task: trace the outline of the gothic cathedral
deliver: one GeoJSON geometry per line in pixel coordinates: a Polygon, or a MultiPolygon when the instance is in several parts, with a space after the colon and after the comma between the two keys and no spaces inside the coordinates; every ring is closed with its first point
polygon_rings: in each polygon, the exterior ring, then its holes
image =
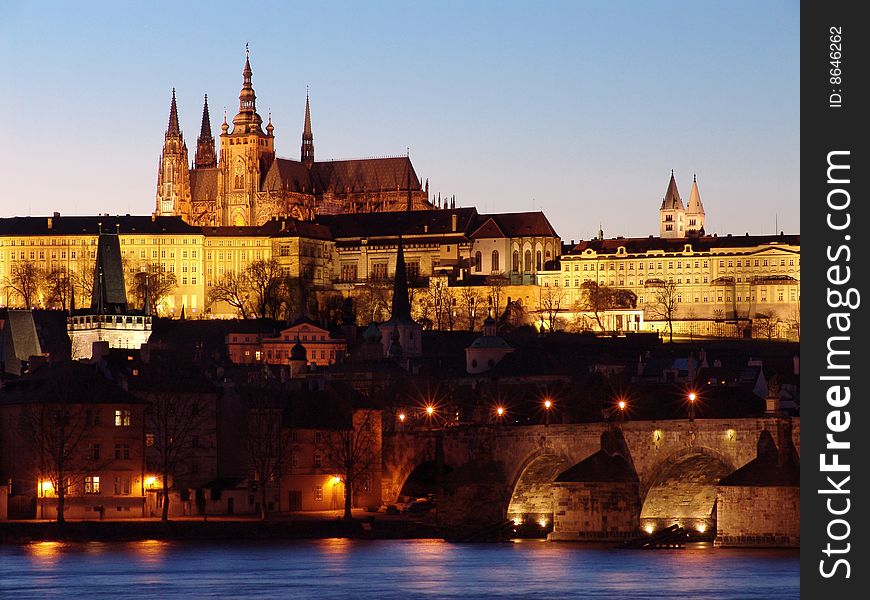
{"type": "Polygon", "coordinates": [[[270,114],[266,127],[256,109],[256,101],[249,55],[246,51],[242,88],[239,97],[239,112],[229,125],[225,114],[221,128],[219,152],[215,155],[215,141],[212,135],[207,95],[203,107],[202,123],[193,163],[189,163],[187,147],[179,125],[175,92],[173,88],[168,126],[158,169],[156,204],[156,215],[180,215],[187,223],[198,226],[244,226],[259,225],[275,217],[288,216],[302,220],[313,219],[316,215],[387,211],[424,210],[434,208],[408,156],[336,161],[315,161],[309,99],[306,94],[300,161],[276,157],[274,129],[270,114]]]}

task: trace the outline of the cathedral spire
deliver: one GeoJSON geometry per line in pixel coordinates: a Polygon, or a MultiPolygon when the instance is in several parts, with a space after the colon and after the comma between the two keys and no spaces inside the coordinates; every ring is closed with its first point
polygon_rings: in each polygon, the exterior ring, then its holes
{"type": "Polygon", "coordinates": [[[402,238],[400,237],[398,243],[392,305],[391,321],[403,320],[411,320],[411,315],[406,267],[405,263],[402,238]]]}
{"type": "Polygon", "coordinates": [[[262,120],[256,111],[256,96],[252,84],[252,71],[249,58],[249,49],[246,43],[246,59],[243,71],[243,85],[239,97],[239,112],[233,120],[233,125],[242,127],[242,132],[260,132],[260,127],[262,120]]]}
{"type": "Polygon", "coordinates": [[[204,100],[201,131],[197,141],[197,147],[195,157],[195,168],[211,168],[215,167],[217,163],[215,151],[215,141],[211,131],[210,119],[208,106],[207,93],[204,100]]]}
{"type": "Polygon", "coordinates": [[[175,88],[173,88],[172,93],[171,104],[168,127],[166,133],[166,137],[175,136],[181,136],[177,108],[175,88]]]}
{"type": "Polygon", "coordinates": [[[301,162],[310,168],[314,162],[314,143],[311,123],[309,94],[306,90],[306,99],[304,125],[302,136],[301,157],[301,162]]]}

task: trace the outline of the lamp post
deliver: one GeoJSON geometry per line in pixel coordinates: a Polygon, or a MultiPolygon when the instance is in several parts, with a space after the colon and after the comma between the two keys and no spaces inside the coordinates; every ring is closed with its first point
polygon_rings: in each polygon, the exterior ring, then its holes
{"type": "Polygon", "coordinates": [[[688,406],[689,420],[694,422],[695,414],[695,404],[697,397],[696,393],[693,391],[688,394],[688,406]]]}
{"type": "Polygon", "coordinates": [[[500,425],[502,424],[506,413],[504,406],[497,406],[495,409],[496,422],[500,425]]]}
{"type": "Polygon", "coordinates": [[[620,398],[617,403],[618,414],[618,421],[621,423],[625,421],[625,417],[628,406],[627,402],[624,398],[620,398]]]}
{"type": "Polygon", "coordinates": [[[548,398],[544,400],[545,418],[545,427],[548,427],[549,423],[550,415],[550,411],[553,405],[552,400],[548,398]]]}

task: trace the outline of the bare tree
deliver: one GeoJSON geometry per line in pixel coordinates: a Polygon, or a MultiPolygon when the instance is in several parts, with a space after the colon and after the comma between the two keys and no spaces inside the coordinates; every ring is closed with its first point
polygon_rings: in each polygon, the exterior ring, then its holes
{"type": "Polygon", "coordinates": [[[636,295],[630,290],[602,285],[590,279],[582,284],[583,298],[577,302],[581,310],[593,313],[595,320],[602,331],[606,329],[602,321],[602,317],[607,310],[635,308],[637,300],[636,295]]]}
{"type": "Polygon", "coordinates": [[[78,306],[86,306],[90,301],[93,288],[95,259],[89,256],[89,252],[84,246],[78,250],[79,256],[70,272],[73,292],[78,306]]]}
{"type": "Polygon", "coordinates": [[[458,289],[459,303],[468,326],[468,330],[473,332],[481,315],[483,296],[479,293],[478,289],[472,286],[465,286],[458,289]]]}
{"type": "Polygon", "coordinates": [[[143,371],[141,383],[141,397],[149,403],[146,412],[146,430],[150,446],[146,449],[162,478],[162,521],[168,520],[169,508],[169,480],[177,476],[183,463],[188,459],[189,443],[192,436],[203,428],[206,420],[206,413],[200,405],[198,393],[183,390],[183,382],[189,381],[190,375],[179,365],[162,360],[160,363],[153,363],[143,371]]]}
{"type": "Polygon", "coordinates": [[[353,412],[352,421],[349,427],[332,431],[329,438],[329,449],[327,456],[331,466],[339,471],[344,485],[344,520],[352,520],[352,502],[355,486],[365,478],[371,478],[374,466],[380,459],[380,411],[368,409],[360,409],[353,412]]]}
{"type": "Polygon", "coordinates": [[[387,320],[390,310],[390,303],[392,298],[391,283],[384,280],[370,280],[363,285],[356,288],[358,293],[357,297],[358,317],[363,319],[362,326],[372,322],[379,322],[387,320]]]}
{"type": "Polygon", "coordinates": [[[33,260],[21,260],[11,263],[9,273],[7,280],[7,286],[21,297],[25,308],[30,308],[35,307],[39,300],[39,291],[44,277],[42,271],[33,260]]]}
{"type": "Polygon", "coordinates": [[[676,283],[672,281],[667,282],[659,280],[647,280],[646,287],[650,289],[653,294],[652,302],[647,304],[648,314],[654,319],[658,319],[666,321],[669,331],[669,341],[673,342],[673,322],[676,316],[678,299],[678,287],[676,283]]]}
{"type": "Polygon", "coordinates": [[[260,518],[264,520],[268,517],[267,489],[268,485],[279,478],[288,448],[288,431],[282,427],[283,407],[260,388],[245,395],[247,410],[247,428],[246,445],[252,471],[252,475],[260,495],[260,518]]]}
{"type": "Polygon", "coordinates": [[[224,302],[237,310],[242,319],[247,319],[250,309],[249,297],[250,283],[246,272],[236,273],[232,271],[227,271],[214,282],[209,291],[208,296],[209,305],[218,302],[224,302]]]}
{"type": "Polygon", "coordinates": [[[490,305],[492,309],[492,317],[497,320],[501,317],[501,304],[503,300],[504,292],[504,287],[508,284],[508,280],[503,275],[492,275],[487,277],[488,294],[490,305]]]}
{"type": "Polygon", "coordinates": [[[772,310],[768,310],[756,314],[755,317],[754,324],[757,335],[766,338],[769,342],[776,336],[779,325],[781,321],[776,312],[772,310]]]}
{"type": "Polygon", "coordinates": [[[270,318],[276,315],[276,304],[280,306],[281,286],[281,269],[276,259],[268,260],[255,260],[246,267],[245,272],[252,295],[251,300],[252,311],[260,318],[270,318]]]}
{"type": "Polygon", "coordinates": [[[59,307],[63,310],[67,309],[73,289],[72,277],[66,266],[61,265],[51,268],[45,275],[45,289],[46,305],[49,307],[59,307]]]}
{"type": "Polygon", "coordinates": [[[149,263],[144,271],[140,270],[132,278],[132,294],[137,307],[144,308],[145,293],[147,289],[151,311],[156,314],[161,306],[173,293],[177,286],[177,277],[175,273],[168,271],[157,263],[149,263]]]}
{"type": "Polygon", "coordinates": [[[550,333],[555,332],[556,326],[556,321],[562,305],[565,295],[564,289],[557,286],[549,286],[540,288],[540,299],[539,308],[543,316],[547,317],[547,327],[550,333]]]}
{"type": "Polygon", "coordinates": [[[98,424],[97,412],[81,402],[76,402],[70,397],[77,388],[75,372],[64,369],[54,371],[55,375],[46,380],[47,389],[40,396],[44,399],[23,405],[20,415],[21,434],[33,444],[39,464],[37,468],[44,482],[49,482],[57,499],[57,522],[65,522],[65,504],[67,496],[72,494],[74,488],[83,484],[86,474],[97,471],[106,464],[92,447],[87,447],[87,442],[98,424]]]}

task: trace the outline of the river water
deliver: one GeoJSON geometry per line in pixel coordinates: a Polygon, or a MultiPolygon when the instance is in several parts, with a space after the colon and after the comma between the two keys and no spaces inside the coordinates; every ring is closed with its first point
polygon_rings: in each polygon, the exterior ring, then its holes
{"type": "Polygon", "coordinates": [[[0,597],[5,598],[306,598],[515,598],[715,599],[746,598],[770,599],[799,598],[799,552],[715,549],[707,545],[694,545],[682,550],[620,550],[574,544],[533,541],[493,544],[453,544],[432,540],[369,541],[329,539],[316,541],[199,543],[187,542],[74,543],[41,542],[18,546],[0,546],[0,597]]]}

